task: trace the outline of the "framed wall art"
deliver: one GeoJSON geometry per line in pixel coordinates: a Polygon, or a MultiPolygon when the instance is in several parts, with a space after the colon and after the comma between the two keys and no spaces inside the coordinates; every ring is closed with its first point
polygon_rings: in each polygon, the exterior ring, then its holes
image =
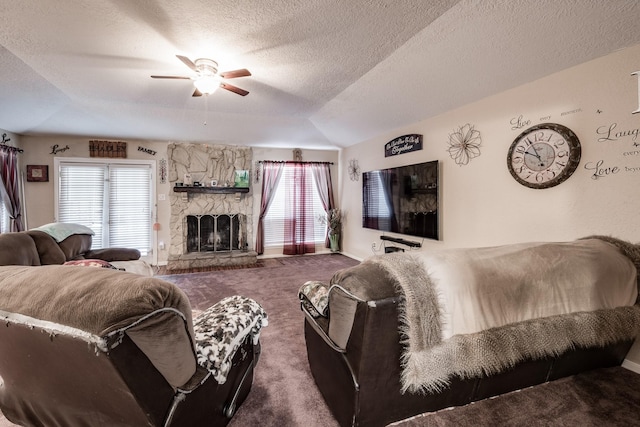
{"type": "Polygon", "coordinates": [[[27,165],[27,182],[49,182],[48,171],[48,165],[27,165]]]}
{"type": "Polygon", "coordinates": [[[247,170],[235,170],[234,181],[234,187],[248,188],[249,186],[249,171],[247,170]]]}

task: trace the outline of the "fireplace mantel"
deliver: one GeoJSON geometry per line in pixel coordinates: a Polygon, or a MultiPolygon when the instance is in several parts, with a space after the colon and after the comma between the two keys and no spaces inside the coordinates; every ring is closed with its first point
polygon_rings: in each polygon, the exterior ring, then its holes
{"type": "Polygon", "coordinates": [[[173,189],[174,192],[191,193],[214,193],[225,194],[244,193],[248,193],[250,189],[243,187],[216,187],[194,186],[174,186],[173,189]]]}

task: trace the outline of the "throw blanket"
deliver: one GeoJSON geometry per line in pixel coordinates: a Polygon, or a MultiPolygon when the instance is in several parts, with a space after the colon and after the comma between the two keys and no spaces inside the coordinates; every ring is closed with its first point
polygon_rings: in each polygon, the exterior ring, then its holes
{"type": "Polygon", "coordinates": [[[46,233],[53,237],[57,242],[61,242],[71,235],[78,234],[84,234],[93,235],[95,234],[93,230],[87,227],[80,224],[68,223],[51,223],[32,229],[34,230],[38,230],[46,233]]]}
{"type": "Polygon", "coordinates": [[[194,322],[194,326],[196,345],[197,363],[208,370],[219,384],[224,384],[232,367],[232,359],[237,350],[248,335],[252,336],[254,346],[258,343],[261,328],[268,325],[268,317],[262,307],[254,300],[237,295],[223,299],[198,315],[194,322]]]}
{"type": "Polygon", "coordinates": [[[468,378],[499,373],[526,359],[553,357],[577,346],[605,346],[615,342],[635,338],[640,332],[640,306],[634,304],[638,296],[636,264],[640,263],[639,251],[634,245],[611,238],[598,238],[566,243],[538,243],[490,248],[453,250],[435,253],[423,252],[421,258],[397,254],[374,257],[367,262],[378,263],[394,280],[400,296],[400,326],[405,350],[402,356],[402,391],[419,392],[435,392],[448,385],[450,376],[468,378]]]}

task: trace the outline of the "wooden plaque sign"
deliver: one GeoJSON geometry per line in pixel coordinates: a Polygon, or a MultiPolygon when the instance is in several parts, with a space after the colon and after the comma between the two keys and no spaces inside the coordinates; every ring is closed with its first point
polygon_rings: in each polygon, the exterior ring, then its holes
{"type": "Polygon", "coordinates": [[[120,158],[127,158],[127,143],[118,141],[101,141],[93,140],[89,142],[90,157],[97,157],[120,158]]]}
{"type": "Polygon", "coordinates": [[[399,137],[385,144],[385,157],[387,157],[409,152],[420,150],[422,150],[423,146],[423,142],[422,135],[418,134],[407,134],[399,137]]]}

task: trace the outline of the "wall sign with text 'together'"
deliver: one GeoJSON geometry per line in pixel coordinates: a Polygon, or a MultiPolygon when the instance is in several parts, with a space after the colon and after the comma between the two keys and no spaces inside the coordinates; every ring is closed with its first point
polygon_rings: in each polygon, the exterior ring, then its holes
{"type": "Polygon", "coordinates": [[[419,134],[407,134],[394,139],[385,144],[385,157],[397,155],[418,150],[422,150],[423,146],[423,136],[419,134]]]}

